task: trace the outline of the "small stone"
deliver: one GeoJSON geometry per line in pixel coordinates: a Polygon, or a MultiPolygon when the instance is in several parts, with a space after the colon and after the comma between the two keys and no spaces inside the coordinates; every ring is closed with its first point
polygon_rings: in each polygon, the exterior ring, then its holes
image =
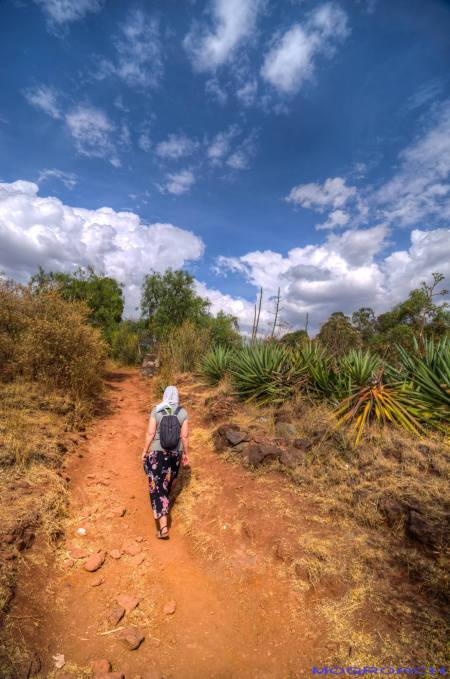
{"type": "Polygon", "coordinates": [[[164,605],[163,612],[166,615],[173,615],[176,609],[176,601],[174,600],[170,600],[164,605]]]}
{"type": "Polygon", "coordinates": [[[91,587],[95,587],[99,586],[103,584],[104,580],[103,576],[99,575],[97,575],[92,579],[91,584],[90,582],[91,587]]]}
{"type": "Polygon", "coordinates": [[[86,550],[85,549],[74,546],[69,548],[68,552],[71,557],[76,560],[86,558],[90,556],[90,553],[86,550]]]}
{"type": "Polygon", "coordinates": [[[107,659],[97,659],[90,662],[93,671],[95,674],[108,673],[111,671],[111,662],[107,659]]]}
{"type": "Polygon", "coordinates": [[[119,517],[123,517],[125,515],[126,511],[126,507],[122,506],[123,507],[120,507],[113,509],[113,514],[119,517]]]}
{"type": "Polygon", "coordinates": [[[118,637],[122,642],[127,649],[131,650],[136,650],[144,640],[145,638],[144,634],[137,628],[133,627],[127,627],[121,631],[118,635],[118,637]]]}
{"type": "Polygon", "coordinates": [[[84,564],[84,569],[89,572],[94,572],[100,568],[103,564],[105,560],[105,556],[106,556],[104,551],[100,551],[93,554],[88,558],[84,564]]]}
{"type": "Polygon", "coordinates": [[[142,549],[140,545],[134,541],[129,541],[131,542],[126,543],[122,546],[123,552],[131,556],[135,556],[140,553],[142,549]]]}
{"type": "Polygon", "coordinates": [[[135,541],[139,543],[142,543],[144,539],[142,536],[137,536],[139,537],[135,537],[135,541]]]}
{"type": "Polygon", "coordinates": [[[118,624],[125,614],[125,608],[122,606],[117,604],[113,604],[110,608],[107,613],[107,623],[114,627],[118,624]]]}
{"type": "Polygon", "coordinates": [[[136,597],[131,596],[124,594],[117,596],[116,600],[119,605],[124,607],[127,613],[128,613],[135,609],[138,605],[140,600],[136,597]]]}
{"type": "Polygon", "coordinates": [[[77,529],[77,534],[81,536],[85,536],[86,534],[86,529],[81,527],[77,529]]]}
{"type": "Polygon", "coordinates": [[[74,559],[70,558],[63,560],[63,566],[68,569],[68,568],[72,568],[75,564],[76,563],[74,559]]]}
{"type": "Polygon", "coordinates": [[[109,555],[114,559],[120,559],[123,553],[121,550],[117,549],[112,549],[114,550],[109,551],[109,555]]]}

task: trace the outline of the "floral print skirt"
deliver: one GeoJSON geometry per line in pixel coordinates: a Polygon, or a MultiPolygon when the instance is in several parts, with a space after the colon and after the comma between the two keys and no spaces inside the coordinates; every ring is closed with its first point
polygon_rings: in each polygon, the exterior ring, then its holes
{"type": "Polygon", "coordinates": [[[181,452],[177,451],[151,451],[144,462],[144,469],[148,477],[151,507],[152,506],[154,517],[156,520],[169,513],[170,505],[169,495],[173,482],[177,477],[179,472],[181,457],[181,452]]]}

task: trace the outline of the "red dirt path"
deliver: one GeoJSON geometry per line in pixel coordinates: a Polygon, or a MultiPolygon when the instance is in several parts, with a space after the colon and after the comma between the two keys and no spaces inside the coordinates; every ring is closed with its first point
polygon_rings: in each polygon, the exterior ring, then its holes
{"type": "MultiPolygon", "coordinates": [[[[110,374],[108,395],[111,411],[95,423],[82,450],[83,457],[74,454],[69,462],[70,488],[70,510],[65,549],[51,564],[35,558],[30,576],[22,579],[13,608],[36,623],[22,628],[28,644],[37,648],[43,662],[43,677],[53,671],[53,656],[61,652],[67,661],[63,671],[86,667],[95,658],[106,658],[129,679],[140,676],[170,679],[292,679],[310,675],[311,666],[320,662],[328,645],[324,631],[308,611],[306,593],[293,589],[291,580],[280,575],[283,542],[275,538],[293,526],[281,523],[288,515],[282,503],[270,507],[271,492],[276,488],[284,494],[275,475],[258,479],[242,467],[223,461],[208,445],[208,432],[201,420],[201,404],[195,384],[182,385],[181,394],[189,412],[192,432],[191,477],[176,500],[170,541],[156,541],[140,456],[151,396],[149,383],[130,370],[110,374]],[[115,626],[139,626],[146,639],[136,651],[125,650],[116,633],[100,634],[115,628],[107,622],[107,610],[121,592],[140,598],[139,606],[115,626]],[[117,561],[107,554],[105,563],[96,574],[83,570],[83,560],[67,561],[67,549],[74,545],[91,551],[119,549],[135,539],[145,561],[137,566],[134,557],[125,554],[117,561]],[[174,615],[165,615],[162,608],[170,600],[177,602],[174,615]],[[109,514],[117,505],[127,507],[124,517],[109,514]],[[98,574],[105,580],[98,588],[90,585],[98,574]],[[75,531],[82,526],[88,531],[85,537],[79,537],[75,531]]],[[[310,519],[309,530],[320,528],[310,519]]],[[[80,669],[72,676],[83,676],[80,669]]],[[[301,501],[293,495],[292,502],[301,501]]]]}

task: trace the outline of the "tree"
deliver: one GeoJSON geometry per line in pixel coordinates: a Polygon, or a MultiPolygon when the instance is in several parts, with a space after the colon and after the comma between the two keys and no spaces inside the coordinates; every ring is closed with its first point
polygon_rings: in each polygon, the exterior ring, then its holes
{"type": "Polygon", "coordinates": [[[437,292],[436,287],[445,279],[441,273],[432,273],[433,281],[429,284],[423,281],[420,288],[412,290],[406,300],[398,304],[390,311],[380,315],[376,321],[376,335],[373,341],[388,355],[392,353],[392,349],[395,344],[401,344],[406,350],[412,350],[415,337],[422,346],[425,337],[433,337],[440,338],[450,331],[450,315],[448,311],[449,305],[445,300],[438,305],[435,301],[436,297],[445,296],[449,292],[443,289],[437,292]]]}
{"type": "Polygon", "coordinates": [[[107,339],[111,338],[112,331],[121,322],[124,305],[124,300],[122,286],[114,278],[97,274],[91,266],[86,269],[78,268],[74,273],[70,274],[59,272],[51,272],[47,273],[40,267],[38,271],[30,280],[30,288],[36,293],[50,288],[57,289],[62,297],[68,301],[85,301],[91,311],[88,319],[91,324],[100,328],[107,339]]]}
{"type": "Polygon", "coordinates": [[[291,332],[289,332],[283,335],[280,340],[281,343],[289,347],[298,348],[304,345],[309,339],[308,335],[306,331],[302,329],[291,332]]]}
{"type": "Polygon", "coordinates": [[[376,318],[373,309],[369,307],[363,307],[352,314],[352,325],[360,334],[362,339],[365,343],[369,343],[375,333],[376,318]]]}
{"type": "Polygon", "coordinates": [[[206,323],[209,329],[211,345],[216,346],[218,345],[231,348],[241,346],[242,342],[242,339],[239,333],[239,327],[237,318],[222,311],[219,311],[215,317],[211,316],[208,317],[206,323]]]}
{"type": "Polygon", "coordinates": [[[321,327],[318,337],[319,341],[337,355],[342,355],[346,353],[351,349],[360,346],[361,342],[360,334],[351,324],[350,319],[341,312],[334,312],[330,317],[321,327]]]}
{"type": "Polygon", "coordinates": [[[142,317],[148,322],[151,331],[157,339],[166,336],[173,328],[181,326],[186,319],[198,324],[205,321],[210,303],[196,294],[194,287],[194,278],[187,272],[180,270],[173,271],[169,269],[163,275],[154,271],[145,277],[142,289],[141,306],[142,317]]]}

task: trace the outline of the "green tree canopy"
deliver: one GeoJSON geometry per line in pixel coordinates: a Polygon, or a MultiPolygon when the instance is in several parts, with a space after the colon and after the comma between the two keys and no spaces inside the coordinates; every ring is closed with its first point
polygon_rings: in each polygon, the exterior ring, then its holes
{"type": "Polygon", "coordinates": [[[86,269],[80,268],[71,274],[56,272],[46,273],[41,267],[30,281],[30,286],[35,293],[43,289],[56,288],[64,299],[68,301],[85,301],[91,310],[89,321],[94,325],[102,329],[105,336],[109,338],[114,327],[121,322],[124,305],[122,286],[114,278],[97,274],[91,266],[86,269]]]}
{"type": "Polygon", "coordinates": [[[151,331],[158,337],[164,337],[172,328],[181,326],[184,321],[190,320],[197,324],[205,321],[210,303],[196,294],[194,286],[194,278],[187,272],[180,270],[174,271],[170,269],[162,274],[154,271],[145,277],[142,290],[141,305],[142,317],[148,321],[151,331]]]}
{"type": "Polygon", "coordinates": [[[326,322],[321,327],[318,337],[319,341],[337,355],[342,355],[346,353],[351,349],[358,347],[361,343],[361,338],[360,334],[352,325],[349,318],[342,312],[334,312],[326,322]]]}

